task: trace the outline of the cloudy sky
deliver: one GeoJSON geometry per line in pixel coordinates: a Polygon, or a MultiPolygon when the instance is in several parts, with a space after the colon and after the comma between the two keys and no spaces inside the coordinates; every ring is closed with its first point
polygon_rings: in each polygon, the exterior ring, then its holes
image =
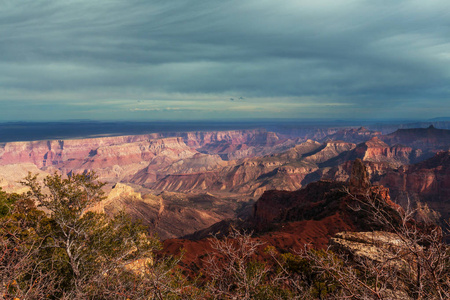
{"type": "Polygon", "coordinates": [[[83,119],[112,120],[291,118],[387,118],[420,119],[449,116],[450,106],[450,3],[446,0],[390,0],[368,1],[334,0],[321,1],[283,0],[88,0],[0,0],[0,121],[83,119]]]}

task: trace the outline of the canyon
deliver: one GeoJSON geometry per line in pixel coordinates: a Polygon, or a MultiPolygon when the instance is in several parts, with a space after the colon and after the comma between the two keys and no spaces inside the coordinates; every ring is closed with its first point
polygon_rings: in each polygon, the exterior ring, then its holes
{"type": "Polygon", "coordinates": [[[251,216],[254,203],[272,195],[271,190],[296,191],[320,180],[343,182],[349,181],[353,161],[358,158],[366,165],[371,183],[388,187],[393,200],[405,204],[408,199],[414,203],[429,203],[430,207],[439,211],[442,217],[449,216],[449,162],[450,130],[438,129],[431,126],[426,128],[401,129],[386,135],[363,127],[320,129],[301,135],[272,132],[262,129],[231,130],[226,131],[168,132],[137,135],[92,138],[84,139],[0,143],[0,187],[7,191],[23,192],[24,188],[19,181],[29,173],[37,174],[40,179],[55,172],[70,174],[95,171],[100,180],[107,183],[105,191],[111,195],[94,209],[111,215],[123,209],[135,218],[141,220],[164,239],[186,236],[231,218],[245,219],[251,216]]]}

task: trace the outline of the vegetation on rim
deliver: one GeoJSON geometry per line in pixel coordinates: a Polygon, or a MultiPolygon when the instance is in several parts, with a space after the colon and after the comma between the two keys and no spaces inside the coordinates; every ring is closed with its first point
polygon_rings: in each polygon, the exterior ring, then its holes
{"type": "Polygon", "coordinates": [[[102,183],[97,182],[95,174],[87,173],[65,177],[56,174],[47,177],[42,186],[31,174],[22,181],[31,190],[23,195],[0,193],[0,296],[5,299],[267,299],[406,299],[450,299],[450,253],[445,243],[442,229],[434,224],[416,221],[414,211],[394,207],[387,210],[378,194],[362,180],[359,188],[346,191],[353,202],[350,207],[355,213],[370,216],[375,228],[384,230],[371,235],[390,241],[371,245],[375,252],[365,254],[360,245],[365,233],[336,235],[327,251],[307,248],[300,253],[282,253],[274,247],[266,244],[249,234],[233,228],[227,238],[210,237],[212,253],[204,258],[205,266],[194,279],[183,274],[181,258],[160,255],[161,245],[157,237],[150,235],[147,229],[121,212],[111,218],[88,210],[91,205],[103,199],[102,183]]]}

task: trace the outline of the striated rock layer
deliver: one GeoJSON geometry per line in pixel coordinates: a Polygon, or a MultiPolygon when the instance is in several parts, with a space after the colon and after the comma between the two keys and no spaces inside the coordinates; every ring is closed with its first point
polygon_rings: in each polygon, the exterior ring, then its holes
{"type": "MultiPolygon", "coordinates": [[[[235,193],[242,193],[249,194],[255,197],[260,196],[264,191],[275,188],[289,190],[295,190],[301,187],[306,177],[313,172],[319,169],[319,165],[323,164],[333,159],[341,154],[354,148],[354,144],[342,142],[329,142],[322,144],[309,140],[282,153],[248,159],[236,164],[208,172],[201,172],[182,174],[172,174],[162,178],[149,187],[156,190],[186,191],[201,190],[206,190],[218,192],[225,191],[235,193]]],[[[134,180],[139,180],[139,178],[134,178],[134,180]]]]}

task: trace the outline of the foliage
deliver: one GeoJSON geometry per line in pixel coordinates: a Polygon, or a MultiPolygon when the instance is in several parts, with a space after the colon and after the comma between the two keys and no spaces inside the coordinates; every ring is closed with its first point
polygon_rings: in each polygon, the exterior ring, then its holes
{"type": "MultiPolygon", "coordinates": [[[[57,174],[47,177],[42,185],[37,182],[36,176],[30,175],[24,179],[23,184],[29,187],[30,191],[23,196],[0,194],[0,206],[2,213],[0,238],[3,255],[0,259],[1,293],[6,298],[34,299],[45,298],[78,299],[121,299],[128,297],[139,299],[155,294],[155,290],[159,288],[163,281],[176,273],[173,262],[170,258],[155,260],[154,252],[160,249],[160,242],[156,237],[148,235],[147,228],[131,220],[125,213],[119,213],[110,219],[104,214],[90,212],[89,207],[103,199],[102,183],[97,183],[95,173],[69,175],[66,179],[57,174]],[[143,287],[153,277],[158,277],[158,281],[153,280],[150,288],[137,290],[137,286],[143,287]],[[140,269],[133,265],[138,261],[142,262],[140,269]],[[43,209],[39,211],[33,203],[38,203],[43,209]],[[41,283],[38,289],[36,283],[41,283]]],[[[163,283],[166,285],[172,281],[168,280],[163,283]]]]}
{"type": "Polygon", "coordinates": [[[389,246],[385,256],[377,260],[335,251],[305,248],[302,253],[280,253],[274,246],[269,246],[251,234],[234,229],[225,238],[211,237],[210,242],[212,251],[206,256],[203,282],[194,282],[183,274],[181,257],[164,256],[159,252],[161,245],[157,238],[149,234],[146,228],[121,211],[112,217],[90,211],[92,205],[104,199],[102,186],[92,172],[64,177],[57,174],[47,177],[42,185],[38,183],[36,176],[29,175],[23,182],[31,190],[24,195],[10,194],[0,191],[0,298],[9,299],[239,299],[417,299],[450,299],[450,253],[445,243],[443,229],[433,224],[416,222],[413,218],[417,213],[410,210],[394,209],[383,204],[381,197],[369,190],[358,193],[347,191],[351,201],[350,210],[365,216],[375,228],[387,230],[399,240],[395,247],[389,246]]]}
{"type": "Polygon", "coordinates": [[[42,267],[46,262],[40,255],[45,238],[38,235],[36,231],[40,223],[46,219],[45,215],[42,211],[37,210],[33,202],[26,198],[22,198],[15,194],[7,194],[1,190],[0,195],[0,206],[1,208],[0,223],[0,298],[6,299],[16,297],[22,299],[39,299],[53,292],[53,287],[58,280],[52,270],[44,271],[42,267]]]}

